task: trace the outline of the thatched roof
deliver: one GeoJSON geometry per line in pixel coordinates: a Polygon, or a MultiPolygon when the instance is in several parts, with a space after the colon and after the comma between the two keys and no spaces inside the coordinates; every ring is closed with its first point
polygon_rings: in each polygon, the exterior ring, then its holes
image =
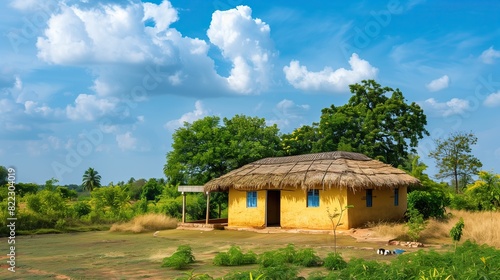
{"type": "Polygon", "coordinates": [[[283,189],[298,188],[305,189],[350,188],[354,190],[373,188],[396,188],[402,186],[415,185],[420,184],[419,180],[392,166],[370,158],[362,154],[357,153],[336,151],[330,152],[283,157],[265,158],[246,165],[230,172],[205,184],[205,191],[226,191],[230,188],[241,190],[276,189],[283,189]]]}

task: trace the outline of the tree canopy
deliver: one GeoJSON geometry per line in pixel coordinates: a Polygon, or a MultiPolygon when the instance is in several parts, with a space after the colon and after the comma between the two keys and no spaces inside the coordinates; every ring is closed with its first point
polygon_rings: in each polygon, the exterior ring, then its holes
{"type": "Polygon", "coordinates": [[[438,179],[451,178],[455,187],[456,194],[460,189],[460,182],[462,182],[462,187],[465,188],[467,184],[472,181],[472,175],[477,174],[482,166],[482,163],[475,156],[471,154],[471,146],[477,144],[477,137],[471,132],[455,132],[445,139],[435,139],[436,148],[430,152],[429,156],[435,159],[438,170],[436,176],[438,179]]]}
{"type": "Polygon", "coordinates": [[[167,162],[164,167],[165,174],[170,184],[203,184],[212,179],[220,176],[236,168],[264,157],[277,156],[280,150],[279,128],[275,125],[268,126],[263,118],[237,115],[230,119],[224,117],[222,125],[218,116],[209,116],[191,123],[186,123],[174,132],[173,137],[172,151],[167,154],[167,162]]]}
{"type": "Polygon", "coordinates": [[[97,171],[96,171],[92,168],[89,167],[85,172],[82,179],[82,183],[84,190],[90,191],[90,192],[94,190],[95,188],[99,188],[101,185],[100,181],[101,179],[101,175],[99,175],[97,171]]]}
{"type": "Polygon", "coordinates": [[[291,155],[296,154],[342,150],[362,153],[372,158],[397,166],[402,165],[407,158],[410,151],[414,153],[420,139],[429,134],[425,127],[427,123],[426,117],[421,107],[415,103],[407,104],[402,92],[398,89],[393,89],[389,87],[383,87],[373,80],[364,80],[359,84],[349,85],[352,95],[347,104],[340,106],[332,105],[328,108],[323,109],[319,124],[314,124],[310,126],[304,126],[287,135],[283,136],[283,145],[286,153],[291,155]]]}

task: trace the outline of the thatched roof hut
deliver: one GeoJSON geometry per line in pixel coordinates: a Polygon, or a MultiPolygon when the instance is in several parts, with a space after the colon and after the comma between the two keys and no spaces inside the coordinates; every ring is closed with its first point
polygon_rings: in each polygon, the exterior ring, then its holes
{"type": "Polygon", "coordinates": [[[336,151],[330,152],[283,157],[265,158],[246,165],[230,172],[205,184],[205,192],[226,191],[230,188],[237,190],[282,189],[301,189],[305,190],[314,189],[349,188],[355,191],[363,189],[372,189],[395,188],[420,184],[419,180],[392,166],[370,158],[362,154],[350,152],[336,151]]]}

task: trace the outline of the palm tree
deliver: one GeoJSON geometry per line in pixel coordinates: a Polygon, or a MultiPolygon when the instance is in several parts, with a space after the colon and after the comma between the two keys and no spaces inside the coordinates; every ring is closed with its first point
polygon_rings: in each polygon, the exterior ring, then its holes
{"type": "Polygon", "coordinates": [[[90,168],[84,172],[82,183],[84,190],[91,192],[93,189],[98,188],[101,186],[100,179],[101,181],[101,176],[92,168],[90,168]]]}

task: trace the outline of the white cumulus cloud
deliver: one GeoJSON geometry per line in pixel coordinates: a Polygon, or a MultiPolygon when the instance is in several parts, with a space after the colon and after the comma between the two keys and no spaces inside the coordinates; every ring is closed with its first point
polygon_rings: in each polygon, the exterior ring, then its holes
{"type": "Polygon", "coordinates": [[[246,6],[240,6],[226,11],[215,11],[212,16],[212,20],[207,33],[211,43],[215,45],[222,51],[222,55],[233,63],[233,67],[230,72],[230,76],[226,78],[231,89],[244,94],[258,91],[266,87],[268,83],[271,67],[269,60],[272,55],[271,49],[270,28],[265,22],[258,18],[252,18],[252,11],[250,7],[246,6]]]}
{"type": "Polygon", "coordinates": [[[113,111],[116,107],[116,102],[108,99],[103,98],[99,98],[95,95],[81,94],[75,99],[74,105],[68,105],[66,108],[66,114],[69,119],[74,120],[79,120],[92,121],[100,117],[113,111]]]}
{"type": "Polygon", "coordinates": [[[496,50],[492,47],[490,47],[490,48],[482,52],[481,56],[480,54],[480,58],[483,62],[484,63],[489,64],[493,64],[495,59],[498,58],[500,58],[500,51],[498,50],[496,50]]]}
{"type": "Polygon", "coordinates": [[[330,67],[325,67],[322,71],[316,72],[308,71],[307,66],[301,66],[299,61],[293,60],[291,61],[289,66],[285,66],[283,70],[288,81],[292,86],[298,89],[305,90],[323,91],[332,92],[343,92],[348,91],[348,86],[366,79],[371,79],[375,78],[378,72],[378,69],[374,67],[366,60],[360,59],[358,55],[354,53],[349,59],[350,69],[341,68],[334,70],[330,67]]]}
{"type": "Polygon", "coordinates": [[[66,2],[59,2],[60,9],[52,14],[42,35],[37,40],[38,57],[47,63],[88,68],[95,77],[92,89],[100,96],[119,95],[132,95],[139,91],[143,94],[171,94],[201,96],[210,96],[230,94],[244,94],[257,93],[266,87],[270,78],[271,64],[269,60],[272,54],[270,50],[272,45],[269,33],[269,26],[260,20],[251,18],[251,8],[242,5],[235,9],[214,12],[210,26],[207,32],[210,42],[196,38],[185,37],[176,29],[171,27],[172,23],[180,20],[177,11],[168,0],[163,0],[161,4],[129,2],[121,5],[109,3],[94,6],[73,4],[66,2]],[[233,65],[228,78],[216,73],[215,61],[208,55],[210,43],[214,44],[233,65]]]}
{"type": "Polygon", "coordinates": [[[127,132],[122,134],[117,134],[116,137],[116,141],[118,145],[118,146],[122,151],[131,150],[135,150],[137,147],[137,138],[134,137],[130,131],[127,132]]]}
{"type": "Polygon", "coordinates": [[[304,115],[310,110],[310,106],[306,104],[299,105],[292,101],[287,99],[284,99],[278,103],[273,111],[273,112],[277,118],[269,120],[267,124],[277,124],[280,128],[287,127],[293,123],[304,119],[304,115]]]}
{"type": "Polygon", "coordinates": [[[426,88],[430,91],[432,92],[439,91],[448,87],[450,82],[449,76],[445,75],[441,77],[430,82],[431,83],[426,84],[426,88]]]}
{"type": "Polygon", "coordinates": [[[439,102],[433,98],[431,98],[424,101],[424,108],[427,108],[437,114],[441,116],[445,117],[453,115],[463,114],[465,112],[470,109],[470,105],[469,101],[457,98],[453,98],[446,102],[439,102]]]}
{"type": "Polygon", "coordinates": [[[183,126],[185,122],[191,123],[208,115],[209,111],[208,110],[204,108],[203,103],[199,100],[195,102],[195,110],[191,112],[188,112],[184,114],[178,119],[172,120],[166,123],[164,127],[172,131],[178,128],[183,126]]]}
{"type": "Polygon", "coordinates": [[[489,107],[493,107],[500,106],[500,90],[495,93],[493,93],[487,96],[483,103],[485,106],[489,107]]]}

